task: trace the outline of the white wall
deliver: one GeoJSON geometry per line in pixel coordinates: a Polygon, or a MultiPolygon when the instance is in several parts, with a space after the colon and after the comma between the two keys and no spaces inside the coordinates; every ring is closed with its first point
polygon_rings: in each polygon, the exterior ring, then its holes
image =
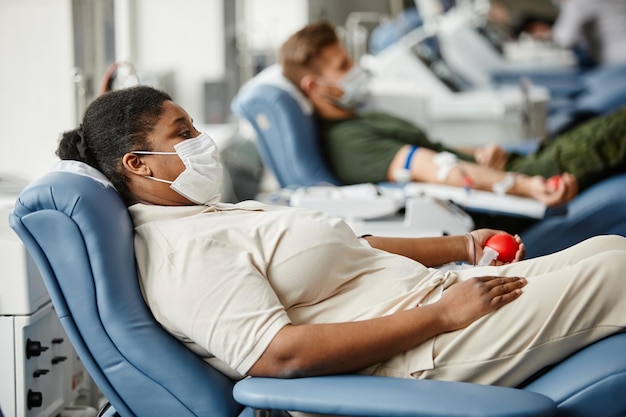
{"type": "Polygon", "coordinates": [[[0,176],[6,173],[19,176],[28,180],[33,179],[45,172],[57,159],[54,153],[60,133],[74,127],[74,108],[71,71],[73,64],[71,0],[0,0],[0,176]]]}
{"type": "Polygon", "coordinates": [[[203,109],[203,85],[204,81],[219,80],[224,76],[224,34],[223,9],[221,0],[136,0],[135,25],[135,42],[136,56],[134,60],[139,70],[161,73],[170,72],[173,77],[173,98],[187,110],[193,118],[200,120],[203,109]]]}
{"type": "MultiPolygon", "coordinates": [[[[43,174],[57,159],[54,153],[60,134],[76,126],[74,91],[71,74],[73,66],[72,0],[0,0],[0,176],[15,175],[31,180],[43,174]]],[[[128,30],[131,35],[129,49],[124,51],[139,70],[156,74],[171,73],[174,97],[195,119],[202,120],[204,81],[221,81],[226,71],[237,71],[237,68],[225,68],[223,0],[128,0],[116,2],[116,6],[127,4],[131,12],[128,30]]],[[[239,27],[245,31],[248,47],[254,50],[276,50],[287,36],[307,22],[308,0],[238,0],[243,20],[239,27]]]]}
{"type": "Polygon", "coordinates": [[[259,69],[272,64],[278,60],[278,50],[287,37],[307,23],[308,19],[308,0],[238,0],[239,8],[237,14],[238,27],[237,40],[238,50],[247,52],[237,57],[240,67],[239,76],[240,82],[244,82],[253,77],[259,69]]]}
{"type": "MultiPolygon", "coordinates": [[[[209,81],[221,81],[226,71],[238,71],[238,68],[225,68],[224,49],[224,14],[222,0],[135,0],[133,17],[134,23],[129,30],[134,37],[131,58],[140,70],[173,74],[173,97],[195,118],[199,120],[203,110],[203,83],[209,81]]],[[[274,52],[288,36],[307,22],[308,10],[308,0],[238,0],[239,16],[242,20],[238,24],[240,40],[245,39],[247,47],[254,51],[265,50],[274,52]]]]}
{"type": "Polygon", "coordinates": [[[240,26],[242,31],[246,36],[248,47],[258,50],[267,49],[277,50],[287,37],[305,25],[308,20],[308,0],[246,0],[243,3],[242,21],[240,26]]]}
{"type": "MultiPolygon", "coordinates": [[[[60,134],[76,126],[74,95],[72,80],[73,56],[73,41],[71,0],[0,0],[0,176],[19,176],[29,181],[46,172],[57,159],[54,153],[60,134]]],[[[136,55],[133,59],[138,69],[156,73],[171,72],[175,98],[193,115],[202,116],[203,81],[219,79],[224,75],[223,26],[222,0],[136,0],[134,20],[131,28],[135,35],[134,43],[136,55]]]]}

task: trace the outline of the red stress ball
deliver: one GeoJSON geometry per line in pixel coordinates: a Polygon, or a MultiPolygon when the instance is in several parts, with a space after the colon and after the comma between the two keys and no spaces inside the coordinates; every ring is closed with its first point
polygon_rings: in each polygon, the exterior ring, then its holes
{"type": "Polygon", "coordinates": [[[505,233],[500,233],[489,237],[485,243],[484,253],[478,264],[481,266],[490,264],[494,259],[496,259],[502,262],[510,262],[514,260],[519,247],[518,243],[512,235],[505,233]]]}
{"type": "Polygon", "coordinates": [[[552,191],[553,191],[557,190],[560,184],[561,180],[561,176],[559,175],[555,175],[546,180],[546,186],[552,191]]]}

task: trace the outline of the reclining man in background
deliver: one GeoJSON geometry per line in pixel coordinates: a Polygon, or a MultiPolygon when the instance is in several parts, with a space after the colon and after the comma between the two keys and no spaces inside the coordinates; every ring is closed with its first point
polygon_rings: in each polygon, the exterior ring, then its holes
{"type": "Polygon", "coordinates": [[[572,200],[579,191],[615,173],[626,171],[626,107],[612,114],[594,119],[573,130],[546,142],[533,155],[523,156],[514,154],[508,155],[498,146],[488,146],[476,149],[472,154],[459,151],[430,140],[420,128],[408,122],[384,113],[359,111],[367,99],[365,75],[349,56],[339,40],[334,27],[326,22],[311,23],[291,36],[281,47],[280,60],[284,75],[305,94],[314,106],[319,124],[323,150],[332,170],[344,184],[392,181],[412,181],[438,183],[531,197],[549,206],[557,206],[572,200]],[[561,175],[556,186],[546,179],[556,175],[561,175]]]}

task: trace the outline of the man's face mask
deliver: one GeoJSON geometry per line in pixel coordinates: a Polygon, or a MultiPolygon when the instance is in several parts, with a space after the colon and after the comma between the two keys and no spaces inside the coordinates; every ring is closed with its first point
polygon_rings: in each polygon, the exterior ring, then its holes
{"type": "Polygon", "coordinates": [[[132,151],[136,154],[178,155],[185,165],[185,169],[173,182],[151,176],[146,177],[153,180],[170,184],[172,189],[189,200],[201,205],[211,205],[219,202],[221,195],[220,191],[223,174],[223,168],[219,160],[219,152],[215,143],[206,133],[201,133],[198,137],[182,141],[174,146],[175,152],[132,151]]]}
{"type": "Polygon", "coordinates": [[[333,98],[335,104],[345,109],[352,110],[356,110],[363,107],[368,101],[370,97],[369,84],[369,78],[366,72],[358,65],[354,65],[341,79],[339,82],[339,86],[343,91],[343,95],[338,98],[333,98]]]}

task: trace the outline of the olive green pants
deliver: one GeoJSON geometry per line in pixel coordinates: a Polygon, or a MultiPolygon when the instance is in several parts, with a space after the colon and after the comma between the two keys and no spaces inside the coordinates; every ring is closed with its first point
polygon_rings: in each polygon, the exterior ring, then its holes
{"type": "Polygon", "coordinates": [[[573,174],[577,179],[580,189],[588,187],[596,182],[613,174],[626,171],[626,106],[620,110],[607,115],[594,118],[569,131],[543,143],[535,153],[528,156],[511,155],[505,169],[509,171],[518,172],[529,175],[540,175],[547,178],[565,172],[573,174]]]}

